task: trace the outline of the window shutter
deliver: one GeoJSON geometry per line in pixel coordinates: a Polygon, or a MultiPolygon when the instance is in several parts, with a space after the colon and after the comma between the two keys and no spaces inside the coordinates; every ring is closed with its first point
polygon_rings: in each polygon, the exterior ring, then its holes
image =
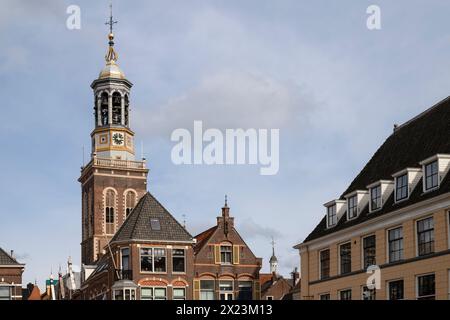
{"type": "Polygon", "coordinates": [[[194,280],[193,283],[193,288],[194,286],[193,291],[194,291],[193,294],[194,295],[193,298],[195,300],[200,300],[200,280],[194,280]]]}
{"type": "Polygon", "coordinates": [[[253,300],[260,300],[261,298],[261,294],[260,281],[257,280],[253,282],[253,300]]]}
{"type": "Polygon", "coordinates": [[[220,250],[220,245],[214,245],[214,252],[215,264],[219,264],[221,263],[220,250]]]}
{"type": "Polygon", "coordinates": [[[240,262],[240,249],[239,245],[233,245],[233,264],[239,264],[240,262]]]}

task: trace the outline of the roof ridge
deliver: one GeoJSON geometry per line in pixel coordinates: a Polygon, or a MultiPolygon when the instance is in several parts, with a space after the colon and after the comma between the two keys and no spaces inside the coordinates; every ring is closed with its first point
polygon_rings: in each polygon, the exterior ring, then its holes
{"type": "Polygon", "coordinates": [[[393,133],[397,132],[400,129],[408,125],[418,119],[422,117],[432,111],[443,103],[449,100],[450,98],[450,96],[447,96],[447,97],[439,101],[427,109],[418,114],[412,118],[408,120],[404,123],[396,127],[393,133]]]}

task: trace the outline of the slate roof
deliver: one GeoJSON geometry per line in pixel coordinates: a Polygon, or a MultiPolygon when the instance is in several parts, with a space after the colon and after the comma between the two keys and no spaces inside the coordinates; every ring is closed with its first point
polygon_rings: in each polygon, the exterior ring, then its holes
{"type": "MultiPolygon", "coordinates": [[[[368,185],[380,180],[394,180],[391,175],[409,167],[421,168],[420,162],[437,154],[450,154],[450,141],[449,137],[450,129],[450,96],[429,109],[397,128],[386,140],[348,187],[342,194],[340,199],[344,199],[344,195],[348,194],[356,190],[366,190],[368,185]]],[[[347,222],[345,213],[340,219],[336,226],[328,229],[325,216],[303,242],[307,242],[383,215],[396,210],[450,191],[450,174],[447,174],[439,189],[422,195],[422,179],[417,185],[412,192],[409,199],[398,204],[394,204],[394,194],[393,192],[381,210],[369,214],[368,204],[357,218],[347,222]]]]}
{"type": "Polygon", "coordinates": [[[20,265],[20,263],[10,255],[6,252],[0,247],[0,265],[20,265]]]}
{"type": "Polygon", "coordinates": [[[192,242],[192,236],[148,191],[140,200],[134,209],[111,240],[110,242],[131,240],[152,241],[163,241],[168,242],[172,241],[179,242],[192,242]],[[160,229],[152,229],[150,221],[153,219],[159,219],[160,229]]]}

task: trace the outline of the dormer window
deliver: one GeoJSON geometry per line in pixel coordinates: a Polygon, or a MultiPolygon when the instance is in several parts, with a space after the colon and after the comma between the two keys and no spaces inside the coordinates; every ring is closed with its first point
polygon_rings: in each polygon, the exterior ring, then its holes
{"type": "Polygon", "coordinates": [[[444,178],[450,169],[450,154],[437,154],[421,162],[422,168],[424,174],[423,185],[423,191],[426,192],[439,188],[441,182],[444,178]]]}
{"type": "Polygon", "coordinates": [[[358,206],[357,195],[355,195],[349,198],[348,199],[348,218],[351,219],[355,218],[358,214],[358,206]]]}
{"type": "Polygon", "coordinates": [[[332,226],[336,225],[337,221],[336,205],[334,205],[327,208],[327,225],[328,227],[332,227],[332,226]]]}
{"type": "Polygon", "coordinates": [[[438,160],[436,160],[426,165],[425,166],[425,191],[429,191],[438,187],[439,185],[438,161],[438,160]]]}
{"type": "Polygon", "coordinates": [[[370,211],[374,211],[380,209],[382,206],[382,201],[381,188],[381,184],[370,189],[370,197],[371,195],[370,204],[370,211]]]}
{"type": "Polygon", "coordinates": [[[404,173],[406,174],[401,175],[396,178],[396,200],[397,202],[405,199],[408,198],[408,173],[404,173]]]}
{"type": "Polygon", "coordinates": [[[351,220],[356,218],[368,204],[369,202],[369,192],[366,190],[357,190],[349,194],[345,195],[346,201],[347,220],[351,220]]]}
{"type": "Polygon", "coordinates": [[[339,220],[346,211],[346,202],[345,200],[341,200],[337,199],[339,200],[333,200],[323,205],[326,207],[326,222],[327,228],[330,228],[336,226],[339,221],[339,220]]]}

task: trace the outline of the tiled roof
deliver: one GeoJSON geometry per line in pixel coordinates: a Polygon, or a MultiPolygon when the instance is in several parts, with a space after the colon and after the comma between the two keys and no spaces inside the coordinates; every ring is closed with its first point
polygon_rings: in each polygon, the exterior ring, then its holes
{"type": "MultiPolygon", "coordinates": [[[[349,186],[342,194],[341,199],[347,194],[356,190],[365,190],[368,185],[380,180],[394,180],[391,175],[409,167],[421,167],[419,163],[424,160],[437,154],[450,154],[450,140],[448,136],[450,129],[450,98],[447,98],[399,127],[391,134],[349,186]]],[[[357,218],[347,222],[345,213],[336,226],[328,229],[325,216],[305,240],[307,242],[380,216],[396,210],[450,191],[450,175],[448,174],[442,182],[439,189],[422,195],[422,180],[418,183],[407,201],[394,204],[393,192],[381,210],[369,214],[368,205],[357,218]]]]}
{"type": "Polygon", "coordinates": [[[7,253],[0,247],[0,265],[19,265],[20,263],[10,255],[7,253]]]}
{"type": "Polygon", "coordinates": [[[141,199],[112,239],[110,242],[132,240],[168,241],[183,242],[192,242],[192,237],[186,229],[149,193],[146,193],[141,199]],[[154,222],[152,227],[151,221],[153,220],[154,222]]]}
{"type": "Polygon", "coordinates": [[[210,228],[194,237],[196,240],[197,241],[194,248],[194,252],[197,253],[198,253],[208,241],[211,236],[213,235],[217,228],[217,226],[214,226],[210,228]]]}

